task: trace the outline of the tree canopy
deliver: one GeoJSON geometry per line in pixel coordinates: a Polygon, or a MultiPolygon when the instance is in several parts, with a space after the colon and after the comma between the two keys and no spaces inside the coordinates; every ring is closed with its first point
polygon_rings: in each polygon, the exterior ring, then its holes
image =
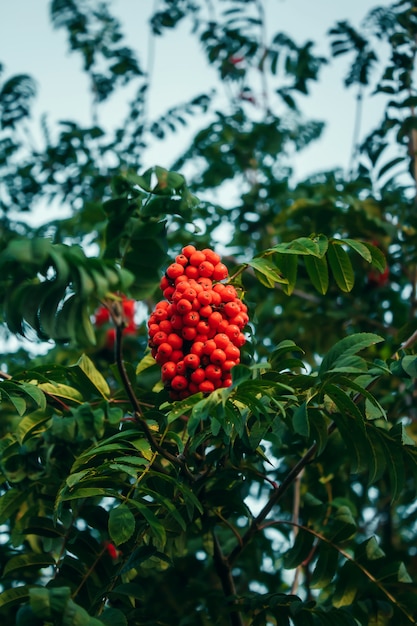
{"type": "Polygon", "coordinates": [[[7,58],[0,67],[1,332],[4,345],[0,370],[0,566],[0,619],[15,626],[140,626],[144,625],[293,626],[404,626],[417,622],[416,514],[417,240],[416,202],[417,138],[415,71],[417,26],[415,1],[401,0],[370,10],[359,30],[343,19],[328,28],[329,55],[318,54],[315,43],[278,30],[266,38],[265,0],[160,0],[148,22],[152,38],[185,24],[198,43],[228,99],[220,111],[211,92],[171,106],[157,119],[147,105],[151,76],[127,41],[111,3],[92,0],[50,0],[51,26],[66,35],[71,53],[82,57],[94,119],[87,127],[72,119],[41,127],[42,145],[31,144],[31,108],[36,97],[35,76],[7,74],[7,58]],[[377,93],[385,102],[384,114],[364,138],[355,135],[349,171],[324,171],[297,182],[291,177],[293,155],[320,139],[324,122],[310,119],[303,107],[324,66],[343,55],[350,63],[342,82],[357,95],[356,121],[359,129],[364,100],[377,93]],[[124,119],[112,132],[100,127],[98,111],[128,84],[135,94],[124,119]],[[163,141],[203,113],[209,114],[175,163],[164,163],[163,141]],[[145,152],[156,138],[161,146],[161,160],[148,170],[143,167],[145,152]],[[41,205],[54,207],[47,224],[32,220],[41,205]]]}

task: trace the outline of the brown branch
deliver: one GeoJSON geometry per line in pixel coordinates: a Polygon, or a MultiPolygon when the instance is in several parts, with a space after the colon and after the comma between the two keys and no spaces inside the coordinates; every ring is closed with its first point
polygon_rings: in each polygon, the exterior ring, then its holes
{"type": "Polygon", "coordinates": [[[128,396],[130,402],[134,411],[135,421],[140,425],[144,432],[145,436],[154,452],[158,452],[161,456],[175,465],[180,467],[193,482],[195,478],[188,468],[184,460],[179,457],[172,454],[160,445],[155,438],[144,417],[141,406],[137,398],[126,370],[123,359],[122,352],[122,346],[124,322],[123,318],[115,305],[112,312],[112,316],[116,326],[115,353],[116,364],[124,387],[128,396]]]}
{"type": "MultiPolygon", "coordinates": [[[[236,592],[235,584],[231,570],[231,565],[228,559],[224,557],[218,538],[213,531],[213,560],[215,569],[221,583],[223,591],[229,605],[233,606],[235,604],[236,592]]],[[[242,617],[238,610],[230,610],[230,622],[231,626],[243,626],[242,617]]]]}

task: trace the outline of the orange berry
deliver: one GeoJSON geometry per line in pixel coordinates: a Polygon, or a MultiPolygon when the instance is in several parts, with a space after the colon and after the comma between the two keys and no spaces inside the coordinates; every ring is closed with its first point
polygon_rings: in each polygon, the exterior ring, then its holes
{"type": "Polygon", "coordinates": [[[202,262],[206,260],[205,254],[202,252],[197,250],[190,257],[189,259],[189,263],[193,266],[194,266],[198,268],[202,262]]]}
{"type": "Polygon", "coordinates": [[[171,263],[168,267],[166,271],[166,274],[169,278],[174,279],[183,274],[184,272],[184,267],[178,263],[171,263]]]}
{"type": "Polygon", "coordinates": [[[188,245],[182,248],[182,254],[188,259],[192,254],[196,252],[196,248],[192,245],[188,245]]]}

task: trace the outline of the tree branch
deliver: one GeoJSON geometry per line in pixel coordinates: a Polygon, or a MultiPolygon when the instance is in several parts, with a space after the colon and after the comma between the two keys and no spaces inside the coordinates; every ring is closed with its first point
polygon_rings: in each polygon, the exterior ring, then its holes
{"type": "MultiPolygon", "coordinates": [[[[231,565],[228,559],[224,557],[218,538],[213,530],[213,541],[214,545],[213,552],[213,560],[216,572],[221,582],[222,588],[229,605],[233,605],[235,603],[236,593],[235,585],[231,570],[231,565]]],[[[243,626],[241,614],[235,610],[230,610],[230,622],[231,626],[243,626]]]]}
{"type": "Polygon", "coordinates": [[[116,363],[122,382],[134,411],[136,422],[140,424],[149,443],[153,451],[158,453],[164,458],[182,469],[193,482],[195,478],[188,468],[185,462],[179,457],[172,454],[165,449],[157,442],[144,417],[141,406],[137,398],[126,370],[123,360],[122,349],[124,322],[122,308],[118,302],[114,302],[111,308],[111,314],[116,327],[115,352],[116,363]]]}

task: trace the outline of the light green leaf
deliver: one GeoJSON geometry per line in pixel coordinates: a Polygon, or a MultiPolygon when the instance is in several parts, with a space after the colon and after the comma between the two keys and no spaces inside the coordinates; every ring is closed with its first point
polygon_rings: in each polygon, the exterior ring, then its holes
{"type": "Polygon", "coordinates": [[[110,395],[110,389],[107,383],[102,374],[98,371],[93,363],[90,358],[83,354],[80,358],[76,365],[84,374],[85,376],[99,393],[101,395],[106,399],[109,399],[110,395]]]}
{"type": "Polygon", "coordinates": [[[347,238],[342,240],[342,243],[347,245],[359,254],[365,260],[370,263],[372,260],[372,255],[369,249],[365,244],[360,242],[356,240],[347,238]]]}
{"type": "Polygon", "coordinates": [[[266,258],[256,257],[251,260],[248,264],[250,266],[254,269],[257,276],[260,281],[264,285],[269,288],[273,288],[276,283],[288,284],[288,280],[282,276],[279,269],[273,262],[266,258]]]}
{"type": "Polygon", "coordinates": [[[149,353],[147,353],[138,363],[136,369],[136,375],[138,375],[147,369],[151,367],[156,365],[156,362],[153,356],[149,353]]]}

